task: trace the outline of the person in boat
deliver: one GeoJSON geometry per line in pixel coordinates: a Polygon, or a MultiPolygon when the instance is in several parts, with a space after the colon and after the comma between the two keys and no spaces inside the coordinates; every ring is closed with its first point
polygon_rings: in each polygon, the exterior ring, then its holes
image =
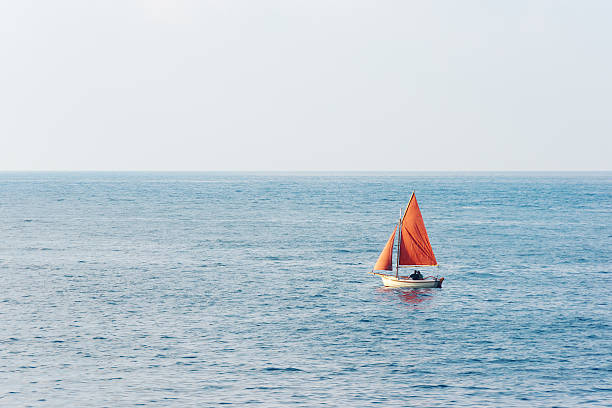
{"type": "Polygon", "coordinates": [[[413,280],[422,280],[424,279],[422,275],[419,270],[414,270],[414,271],[409,277],[413,280]]]}

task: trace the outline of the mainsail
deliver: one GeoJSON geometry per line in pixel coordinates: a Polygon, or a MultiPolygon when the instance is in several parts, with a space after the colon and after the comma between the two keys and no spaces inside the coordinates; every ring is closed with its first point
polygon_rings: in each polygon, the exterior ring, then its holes
{"type": "Polygon", "coordinates": [[[401,241],[399,247],[399,266],[436,266],[437,262],[431,246],[421,213],[414,192],[402,219],[400,233],[401,241]]]}
{"type": "Polygon", "coordinates": [[[373,270],[386,270],[390,271],[393,270],[392,263],[392,259],[393,245],[397,228],[396,226],[388,241],[382,251],[375,265],[373,270]]]}

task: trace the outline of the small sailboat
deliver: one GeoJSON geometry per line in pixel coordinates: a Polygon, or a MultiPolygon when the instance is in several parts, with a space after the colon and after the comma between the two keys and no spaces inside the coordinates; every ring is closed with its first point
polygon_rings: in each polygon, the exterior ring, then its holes
{"type": "Polygon", "coordinates": [[[414,192],[413,191],[408,205],[398,224],[391,235],[381,253],[371,273],[381,277],[384,286],[393,287],[422,288],[441,288],[444,278],[429,276],[423,278],[418,271],[409,276],[400,276],[400,268],[417,268],[438,266],[433,250],[430,243],[424,223],[414,192]],[[396,232],[398,232],[397,246],[396,269],[395,275],[384,274],[377,271],[393,271],[392,256],[396,232]]]}

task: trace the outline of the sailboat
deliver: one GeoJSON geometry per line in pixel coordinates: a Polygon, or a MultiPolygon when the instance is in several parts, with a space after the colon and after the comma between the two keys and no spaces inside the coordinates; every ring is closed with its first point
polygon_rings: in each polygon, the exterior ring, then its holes
{"type": "Polygon", "coordinates": [[[400,276],[400,268],[417,268],[438,266],[434,253],[429,240],[425,226],[414,192],[413,191],[408,205],[382,251],[371,273],[381,277],[384,286],[393,287],[422,288],[441,288],[444,278],[429,276],[419,279],[413,279],[408,276],[400,276]],[[396,232],[398,232],[395,275],[385,274],[378,271],[393,271],[392,256],[396,232]]]}

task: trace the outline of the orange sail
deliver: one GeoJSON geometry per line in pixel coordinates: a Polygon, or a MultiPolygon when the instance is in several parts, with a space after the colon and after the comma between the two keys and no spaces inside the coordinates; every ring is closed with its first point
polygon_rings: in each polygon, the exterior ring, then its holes
{"type": "Polygon", "coordinates": [[[389,270],[389,271],[393,269],[392,264],[392,259],[393,245],[397,228],[396,226],[388,241],[382,251],[373,269],[374,270],[389,270]]]}
{"type": "Polygon", "coordinates": [[[415,195],[413,194],[403,217],[400,237],[401,237],[399,262],[400,266],[408,265],[433,266],[438,265],[433,252],[418,204],[415,195]]]}

